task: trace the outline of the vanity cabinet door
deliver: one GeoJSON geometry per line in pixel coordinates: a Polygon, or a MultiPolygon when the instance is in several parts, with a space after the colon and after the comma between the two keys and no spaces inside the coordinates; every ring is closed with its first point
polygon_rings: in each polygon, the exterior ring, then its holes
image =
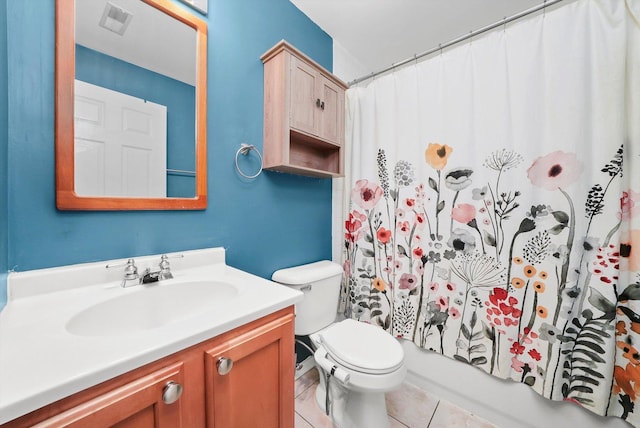
{"type": "Polygon", "coordinates": [[[294,428],[294,337],[293,314],[290,309],[286,315],[262,324],[251,323],[243,334],[226,338],[220,341],[220,345],[213,347],[205,353],[205,392],[207,428],[239,428],[250,427],[273,428],[294,428]]]}
{"type": "Polygon", "coordinates": [[[163,402],[163,394],[169,382],[174,382],[183,386],[184,382],[183,364],[176,363],[143,376],[47,419],[41,422],[38,427],[79,427],[156,428],[174,428],[182,426],[184,407],[180,398],[170,404],[163,402]]]}

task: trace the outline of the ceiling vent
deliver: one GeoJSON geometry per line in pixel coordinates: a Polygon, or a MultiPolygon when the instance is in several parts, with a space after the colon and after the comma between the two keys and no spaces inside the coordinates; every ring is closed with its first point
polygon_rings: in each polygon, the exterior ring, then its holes
{"type": "Polygon", "coordinates": [[[107,2],[99,23],[100,26],[119,35],[123,35],[127,28],[133,16],[130,12],[110,2],[107,2]]]}

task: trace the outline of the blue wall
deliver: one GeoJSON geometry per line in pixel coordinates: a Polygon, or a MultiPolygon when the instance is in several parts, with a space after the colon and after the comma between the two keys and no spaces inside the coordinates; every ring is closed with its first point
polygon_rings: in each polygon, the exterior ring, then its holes
{"type": "Polygon", "coordinates": [[[8,111],[7,94],[8,88],[7,83],[7,13],[6,2],[0,3],[0,183],[5,183],[0,185],[0,306],[1,308],[6,300],[6,274],[8,267],[8,208],[7,193],[8,189],[6,185],[7,181],[7,157],[8,153],[7,136],[8,111]]]}
{"type": "MultiPolygon", "coordinates": [[[[195,87],[82,46],[76,44],[76,79],[152,102],[167,107],[167,168],[190,171],[195,171],[195,87]]],[[[167,178],[167,197],[195,197],[195,178],[169,174],[167,178]]]]}
{"type": "Polygon", "coordinates": [[[55,209],[54,143],[54,0],[7,0],[8,14],[12,19],[7,21],[8,47],[8,104],[10,119],[4,126],[8,131],[8,231],[8,266],[18,271],[124,257],[218,246],[226,247],[228,264],[267,278],[278,268],[331,257],[331,181],[276,173],[266,172],[253,181],[242,179],[235,170],[234,155],[242,142],[262,147],[263,99],[263,68],[259,56],[281,39],[286,39],[327,68],[332,68],[332,39],[286,0],[210,0],[207,21],[209,26],[208,101],[208,181],[209,206],[206,211],[110,212],[62,212],[55,209]]]}

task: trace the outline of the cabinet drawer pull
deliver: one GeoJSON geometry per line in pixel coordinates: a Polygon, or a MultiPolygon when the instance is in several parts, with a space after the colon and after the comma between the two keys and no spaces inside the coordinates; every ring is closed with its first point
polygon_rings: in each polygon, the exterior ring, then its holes
{"type": "Polygon", "coordinates": [[[164,386],[162,395],[162,399],[165,404],[172,404],[176,402],[180,397],[183,391],[183,387],[180,384],[173,381],[169,381],[164,386]]]}
{"type": "Polygon", "coordinates": [[[231,370],[233,366],[233,360],[229,358],[223,357],[219,357],[216,364],[218,371],[219,375],[227,375],[231,370]]]}

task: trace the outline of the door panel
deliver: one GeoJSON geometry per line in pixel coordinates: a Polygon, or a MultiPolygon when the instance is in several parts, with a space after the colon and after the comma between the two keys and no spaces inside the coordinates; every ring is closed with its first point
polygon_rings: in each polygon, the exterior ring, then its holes
{"type": "Polygon", "coordinates": [[[83,196],[119,196],[166,197],[166,107],[81,81],[76,80],[75,107],[75,192],[83,196]]]}
{"type": "Polygon", "coordinates": [[[182,404],[180,399],[171,404],[165,404],[162,399],[163,390],[168,381],[172,381],[184,385],[184,372],[182,363],[177,363],[156,371],[79,405],[36,425],[41,428],[50,427],[67,427],[71,428],[115,426],[121,428],[174,428],[181,427],[182,404]]]}
{"type": "Polygon", "coordinates": [[[258,328],[223,345],[212,349],[205,354],[205,375],[207,428],[239,428],[250,427],[273,428],[293,428],[293,372],[294,368],[293,323],[291,317],[286,322],[279,320],[258,328]],[[218,370],[217,363],[220,358],[227,358],[233,360],[233,366],[227,374],[221,374],[218,370]]]}
{"type": "Polygon", "coordinates": [[[340,116],[344,110],[340,108],[341,97],[340,96],[341,91],[338,87],[326,78],[321,78],[321,92],[324,105],[321,116],[318,135],[322,138],[336,144],[341,144],[341,140],[337,130],[341,129],[342,117],[340,116]]]}
{"type": "Polygon", "coordinates": [[[292,56],[291,61],[290,117],[290,124],[292,128],[314,135],[317,133],[316,83],[318,76],[316,71],[305,63],[292,56]]]}

